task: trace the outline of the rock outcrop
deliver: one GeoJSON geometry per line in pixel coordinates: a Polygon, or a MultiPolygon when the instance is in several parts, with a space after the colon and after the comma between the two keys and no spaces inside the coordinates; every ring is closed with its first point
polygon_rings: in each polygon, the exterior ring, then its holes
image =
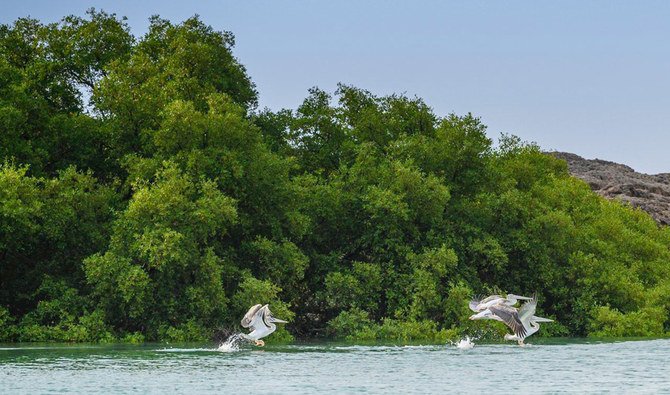
{"type": "Polygon", "coordinates": [[[616,199],[629,203],[646,211],[659,223],[665,225],[670,225],[670,173],[651,175],[636,172],[631,168],[624,165],[599,159],[589,160],[574,154],[561,152],[550,152],[550,154],[566,161],[571,174],[587,182],[594,191],[607,198],[616,199]]]}

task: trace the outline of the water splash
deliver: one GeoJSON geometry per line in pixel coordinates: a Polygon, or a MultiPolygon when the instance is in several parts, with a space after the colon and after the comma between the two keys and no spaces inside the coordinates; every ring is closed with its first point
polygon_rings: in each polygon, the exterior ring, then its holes
{"type": "Polygon", "coordinates": [[[235,333],[227,338],[223,343],[221,343],[217,349],[217,351],[222,352],[237,352],[240,348],[240,344],[244,339],[240,333],[235,333]]]}
{"type": "Polygon", "coordinates": [[[468,336],[467,335],[464,339],[460,339],[458,343],[452,343],[457,349],[462,350],[468,350],[473,348],[475,344],[475,343],[472,341],[476,339],[472,339],[468,336]]]}

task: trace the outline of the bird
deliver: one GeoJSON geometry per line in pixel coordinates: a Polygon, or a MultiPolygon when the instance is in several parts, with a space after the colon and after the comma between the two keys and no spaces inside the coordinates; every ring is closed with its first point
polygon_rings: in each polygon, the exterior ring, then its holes
{"type": "MultiPolygon", "coordinates": [[[[504,323],[511,329],[514,334],[507,334],[504,336],[505,340],[517,340],[520,346],[524,346],[524,339],[538,331],[540,322],[554,322],[551,319],[540,317],[534,315],[537,304],[537,296],[534,295],[518,309],[510,305],[508,300],[500,298],[496,300],[494,299],[484,303],[487,307],[477,313],[469,317],[471,320],[490,319],[500,321],[504,323]]],[[[476,300],[470,304],[472,309],[476,300]]]]}
{"type": "MultiPolygon", "coordinates": [[[[499,295],[492,295],[481,300],[475,297],[468,303],[471,310],[477,313],[469,317],[471,320],[490,319],[501,321],[504,321],[502,319],[491,312],[489,307],[501,303],[507,306],[513,307],[513,300],[522,299],[531,301],[537,296],[530,297],[526,297],[512,294],[508,294],[508,298],[504,298],[499,295]]],[[[553,322],[553,320],[532,315],[532,320],[538,322],[553,322]]],[[[537,302],[535,299],[535,305],[537,302]]],[[[525,308],[531,307],[529,306],[525,308]]]]}
{"type": "Polygon", "coordinates": [[[531,300],[531,298],[523,296],[512,294],[508,294],[504,299],[501,295],[491,295],[481,300],[476,297],[472,299],[469,303],[469,307],[472,311],[476,312],[480,312],[494,305],[500,304],[504,304],[508,306],[513,306],[517,304],[519,300],[531,300]]]}
{"type": "Polygon", "coordinates": [[[275,331],[276,327],[275,323],[286,323],[288,322],[274,317],[271,312],[268,304],[263,305],[257,304],[250,308],[241,321],[241,327],[248,328],[252,331],[248,334],[242,334],[242,337],[250,341],[254,341],[257,346],[264,346],[264,341],[260,339],[269,335],[275,331]]]}
{"type": "Polygon", "coordinates": [[[526,337],[527,331],[520,318],[518,310],[515,308],[502,303],[498,303],[487,308],[494,318],[505,323],[512,331],[517,338],[522,339],[526,337]]]}
{"type": "Polygon", "coordinates": [[[538,331],[540,327],[539,322],[554,322],[551,319],[540,317],[534,315],[537,307],[537,296],[533,295],[532,299],[528,302],[524,303],[518,311],[518,317],[525,330],[525,334],[517,334],[516,331],[514,335],[508,334],[504,336],[504,340],[516,340],[520,346],[525,346],[524,340],[538,331]]]}

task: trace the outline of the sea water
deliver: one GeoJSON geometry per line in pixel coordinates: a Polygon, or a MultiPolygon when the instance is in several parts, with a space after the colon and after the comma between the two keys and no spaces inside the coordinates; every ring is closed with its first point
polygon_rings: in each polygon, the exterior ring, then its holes
{"type": "Polygon", "coordinates": [[[514,344],[478,344],[474,347],[457,347],[453,344],[425,345],[358,345],[335,343],[302,343],[289,345],[258,347],[244,343],[236,347],[220,349],[218,344],[181,345],[147,344],[139,346],[119,345],[0,345],[0,394],[47,393],[51,392],[124,394],[131,393],[357,393],[564,393],[670,393],[670,340],[630,341],[537,340],[524,348],[514,344]]]}

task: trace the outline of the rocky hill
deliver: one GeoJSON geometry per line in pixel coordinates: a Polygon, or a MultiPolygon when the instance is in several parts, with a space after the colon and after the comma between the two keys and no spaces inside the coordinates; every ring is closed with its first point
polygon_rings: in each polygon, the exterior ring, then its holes
{"type": "Polygon", "coordinates": [[[592,160],[583,158],[575,154],[560,152],[550,152],[554,156],[566,160],[571,174],[587,182],[595,192],[607,198],[616,199],[627,202],[648,212],[659,224],[670,225],[670,173],[663,173],[652,175],[637,172],[628,166],[608,161],[597,159],[592,160]]]}

